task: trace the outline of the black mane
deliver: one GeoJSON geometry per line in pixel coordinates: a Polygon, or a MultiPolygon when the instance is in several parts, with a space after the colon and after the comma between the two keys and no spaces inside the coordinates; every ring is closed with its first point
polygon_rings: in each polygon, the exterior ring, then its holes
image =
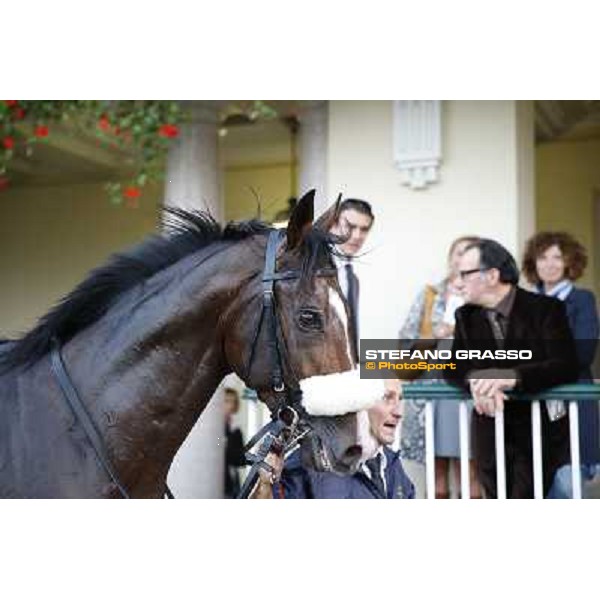
{"type": "MultiPolygon", "coordinates": [[[[207,212],[191,211],[170,207],[165,209],[165,224],[168,235],[154,234],[130,250],[113,255],[106,264],[96,269],[49,312],[39,320],[35,327],[18,340],[6,345],[0,356],[0,373],[21,366],[26,367],[31,366],[50,351],[54,339],[58,339],[63,344],[100,319],[123,293],[189,255],[218,241],[239,241],[258,234],[265,234],[271,229],[268,224],[255,219],[236,223],[229,223],[223,229],[207,212]]],[[[300,251],[302,258],[302,275],[307,278],[331,252],[332,237],[316,228],[312,228],[305,237],[300,251]]]]}

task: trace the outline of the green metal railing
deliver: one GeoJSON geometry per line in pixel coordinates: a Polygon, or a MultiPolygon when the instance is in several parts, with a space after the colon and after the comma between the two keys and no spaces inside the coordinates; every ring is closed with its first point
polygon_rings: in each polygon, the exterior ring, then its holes
{"type": "MultiPolygon", "coordinates": [[[[509,397],[513,397],[517,400],[575,400],[579,401],[600,400],[600,383],[587,383],[585,384],[570,384],[558,386],[533,394],[519,394],[507,392],[509,397]]],[[[417,399],[436,400],[441,398],[452,400],[465,400],[470,399],[470,395],[467,391],[445,383],[418,383],[408,383],[403,385],[403,398],[408,399],[417,399]]]]}
{"type": "MultiPolygon", "coordinates": [[[[543,498],[542,448],[541,439],[541,412],[540,401],[559,400],[568,402],[570,437],[573,499],[581,498],[581,479],[579,449],[578,403],[582,401],[600,401],[600,383],[582,383],[557,386],[537,393],[527,394],[511,392],[507,393],[511,401],[531,401],[533,454],[534,498],[543,498]]],[[[460,401],[459,410],[459,427],[461,466],[461,498],[469,498],[469,478],[468,401],[471,397],[468,391],[445,383],[431,383],[418,382],[403,384],[403,399],[426,400],[425,413],[426,467],[427,498],[435,499],[435,478],[434,415],[432,401],[447,400],[460,401]]],[[[497,411],[495,417],[497,492],[498,498],[506,498],[506,470],[504,444],[504,412],[497,411]]]]}

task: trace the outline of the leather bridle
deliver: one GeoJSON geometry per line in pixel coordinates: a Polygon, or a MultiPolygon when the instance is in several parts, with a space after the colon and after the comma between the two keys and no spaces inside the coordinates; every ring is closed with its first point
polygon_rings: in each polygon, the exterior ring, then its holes
{"type": "MultiPolygon", "coordinates": [[[[302,393],[299,380],[293,369],[282,333],[274,294],[275,282],[298,279],[302,276],[299,270],[276,271],[277,252],[285,230],[272,230],[269,234],[265,256],[265,264],[262,277],[262,310],[254,334],[249,358],[245,371],[245,380],[249,380],[260,333],[263,327],[266,328],[266,350],[270,376],[268,394],[275,399],[271,412],[271,421],[258,431],[246,445],[246,458],[252,466],[237,498],[248,498],[258,479],[260,469],[273,470],[265,461],[267,454],[272,451],[288,455],[311,430],[306,413],[302,405],[302,393]],[[261,442],[256,454],[249,451],[261,442]]],[[[315,271],[314,276],[337,276],[337,270],[333,268],[322,268],[315,271]]]]}

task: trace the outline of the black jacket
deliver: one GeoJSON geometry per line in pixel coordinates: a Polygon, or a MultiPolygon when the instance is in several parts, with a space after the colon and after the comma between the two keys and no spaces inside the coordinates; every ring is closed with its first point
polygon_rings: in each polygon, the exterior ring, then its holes
{"type": "MultiPolygon", "coordinates": [[[[576,349],[563,302],[556,299],[531,293],[517,287],[514,303],[508,321],[505,340],[505,350],[531,350],[534,358],[528,361],[512,360],[494,361],[490,359],[456,360],[457,370],[444,370],[444,375],[449,382],[464,386],[468,385],[466,381],[469,372],[473,370],[502,367],[516,370],[519,382],[517,391],[534,393],[558,385],[577,381],[578,369],[576,349]]],[[[457,308],[453,355],[459,350],[496,349],[496,344],[491,327],[484,308],[470,304],[457,308]]]]}

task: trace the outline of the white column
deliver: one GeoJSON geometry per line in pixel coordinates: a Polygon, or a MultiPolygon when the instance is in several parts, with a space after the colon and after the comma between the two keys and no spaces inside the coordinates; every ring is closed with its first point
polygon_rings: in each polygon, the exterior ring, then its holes
{"type": "Polygon", "coordinates": [[[220,176],[218,154],[218,115],[216,107],[208,103],[190,102],[184,104],[184,108],[190,112],[192,121],[181,128],[180,134],[170,148],[167,163],[167,172],[165,188],[165,205],[208,210],[218,222],[223,219],[223,204],[220,192],[220,176]]]}
{"type": "Polygon", "coordinates": [[[328,102],[324,101],[306,102],[299,116],[300,125],[299,134],[299,186],[298,193],[300,197],[310,189],[316,188],[315,215],[320,215],[334,200],[327,197],[327,188],[326,184],[327,172],[327,154],[328,102]]]}
{"type": "MultiPolygon", "coordinates": [[[[184,107],[192,112],[192,121],[181,128],[180,135],[169,151],[165,191],[165,205],[208,210],[216,220],[221,220],[224,212],[220,189],[220,176],[218,162],[218,121],[216,107],[208,103],[190,102],[184,107]]],[[[222,390],[220,386],[174,459],[167,482],[177,498],[222,498],[224,493],[224,422],[222,390]]]]}

